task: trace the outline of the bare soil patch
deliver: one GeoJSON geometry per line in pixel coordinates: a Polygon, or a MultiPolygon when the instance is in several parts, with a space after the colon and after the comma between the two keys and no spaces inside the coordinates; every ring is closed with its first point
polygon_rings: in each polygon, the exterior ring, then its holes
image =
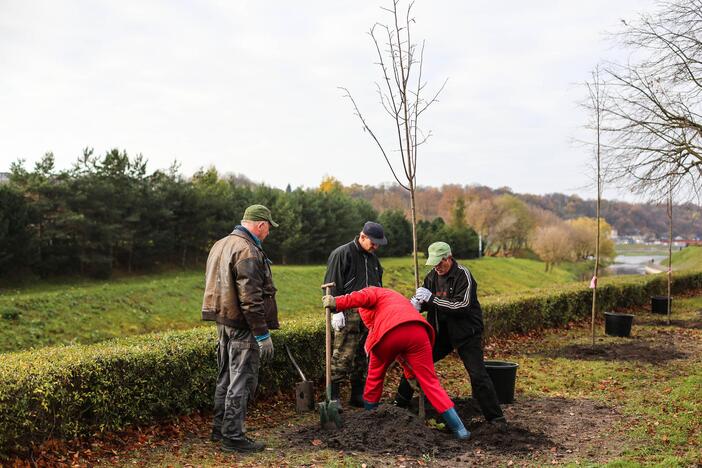
{"type": "Polygon", "coordinates": [[[572,344],[544,354],[550,357],[559,357],[577,360],[601,360],[634,361],[652,364],[660,364],[672,360],[685,358],[688,354],[671,341],[661,342],[652,342],[648,340],[636,338],[632,338],[623,343],[614,343],[598,342],[593,349],[589,344],[572,344]]]}
{"type": "MultiPolygon", "coordinates": [[[[456,409],[472,432],[472,438],[467,441],[456,440],[449,431],[429,427],[410,411],[389,405],[382,405],[375,411],[353,411],[344,414],[344,425],[341,429],[321,431],[318,424],[294,429],[284,435],[290,448],[303,447],[327,448],[352,452],[366,452],[390,457],[403,456],[413,457],[430,456],[436,464],[450,466],[464,466],[506,463],[510,460],[562,460],[576,456],[589,456],[587,449],[597,442],[597,454],[607,458],[617,451],[607,432],[621,416],[615,409],[591,400],[579,400],[560,398],[525,398],[503,408],[510,423],[503,427],[484,422],[476,402],[471,399],[455,399],[456,409]]],[[[441,417],[429,410],[427,417],[441,423],[441,417]]]]}

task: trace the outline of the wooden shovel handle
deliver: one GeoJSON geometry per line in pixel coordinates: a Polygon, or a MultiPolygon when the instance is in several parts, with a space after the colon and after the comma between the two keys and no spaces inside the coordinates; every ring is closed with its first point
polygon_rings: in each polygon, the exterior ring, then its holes
{"type": "MultiPolygon", "coordinates": [[[[328,395],[329,394],[331,385],[331,357],[332,359],[331,343],[332,339],[331,334],[331,308],[327,307],[325,309],[326,314],[325,349],[325,369],[326,367],[325,378],[328,395]]],[[[334,282],[321,285],[321,288],[325,290],[325,295],[331,295],[331,288],[335,286],[334,282]]]]}

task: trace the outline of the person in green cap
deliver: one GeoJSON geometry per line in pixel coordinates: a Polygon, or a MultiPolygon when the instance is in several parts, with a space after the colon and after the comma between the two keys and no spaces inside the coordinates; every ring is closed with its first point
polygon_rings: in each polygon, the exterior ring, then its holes
{"type": "Polygon", "coordinates": [[[271,227],[279,227],[272,219],[270,210],[262,205],[252,205],[245,210],[241,223],[234,228],[233,232],[213,245],[207,259],[204,297],[202,308],[202,319],[216,322],[218,335],[218,374],[214,398],[214,417],[211,441],[221,442],[222,450],[233,452],[255,452],[263,450],[264,444],[247,438],[245,428],[245,420],[248,401],[252,398],[257,386],[260,363],[273,358],[274,348],[269,330],[279,328],[277,307],[275,298],[276,290],[272,278],[270,262],[262,249],[262,243],[268,235],[271,227]]]}
{"type": "MultiPolygon", "coordinates": [[[[429,246],[426,264],[433,267],[424,280],[423,286],[417,289],[413,302],[418,302],[421,311],[428,311],[427,320],[435,330],[436,336],[432,351],[434,363],[440,360],[456,349],[470,377],[473,396],[479,404],[485,418],[488,422],[502,424],[506,422],[492,382],[485,368],[482,345],[482,337],[483,329],[482,312],[477,295],[477,283],[468,268],[459,264],[453,257],[449,244],[442,242],[435,242],[429,246]]],[[[408,407],[414,391],[403,376],[396,395],[395,404],[401,407],[408,407]]]]}

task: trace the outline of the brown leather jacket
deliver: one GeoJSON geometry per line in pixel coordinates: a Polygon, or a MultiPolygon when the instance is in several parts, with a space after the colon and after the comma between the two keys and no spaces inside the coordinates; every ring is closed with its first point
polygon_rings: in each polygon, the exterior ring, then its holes
{"type": "Polygon", "coordinates": [[[202,310],[202,320],[209,320],[235,328],[250,329],[255,336],[265,335],[269,329],[279,329],[275,296],[276,292],[269,262],[265,254],[247,231],[238,226],[231,234],[215,243],[211,249],[207,260],[205,289],[202,310]]]}

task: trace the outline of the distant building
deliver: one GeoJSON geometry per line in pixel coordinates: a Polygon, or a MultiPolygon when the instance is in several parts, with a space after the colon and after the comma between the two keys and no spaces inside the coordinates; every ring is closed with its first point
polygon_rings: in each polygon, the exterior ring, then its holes
{"type": "Polygon", "coordinates": [[[2,172],[0,172],[0,184],[8,183],[10,178],[10,173],[2,172]]]}

